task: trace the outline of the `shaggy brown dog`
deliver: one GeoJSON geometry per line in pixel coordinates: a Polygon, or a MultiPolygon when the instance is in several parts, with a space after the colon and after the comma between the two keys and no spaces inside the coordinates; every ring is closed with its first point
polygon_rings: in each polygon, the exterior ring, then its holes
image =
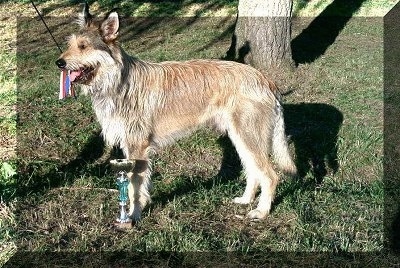
{"type": "Polygon", "coordinates": [[[142,209],[150,200],[149,188],[151,172],[149,154],[156,149],[171,143],[205,125],[210,125],[230,137],[241,159],[246,175],[247,184],[243,196],[234,199],[234,203],[247,204],[253,201],[258,185],[261,189],[258,206],[247,214],[250,219],[263,219],[269,213],[277,184],[279,180],[269,156],[273,155],[277,166],[286,173],[295,174],[296,168],[289,154],[285,134],[282,108],[276,96],[275,86],[258,71],[250,66],[233,62],[214,60],[197,60],[178,62],[149,63],[130,56],[119,46],[117,40],[119,25],[119,18],[117,12],[110,12],[103,21],[95,19],[90,13],[86,5],[80,21],[81,30],[69,38],[68,48],[56,62],[58,68],[70,70],[70,78],[73,83],[81,84],[84,91],[90,95],[95,113],[102,128],[102,133],[107,144],[120,146],[126,158],[135,160],[136,164],[129,176],[130,215],[136,220],[140,219],[142,209]]]}

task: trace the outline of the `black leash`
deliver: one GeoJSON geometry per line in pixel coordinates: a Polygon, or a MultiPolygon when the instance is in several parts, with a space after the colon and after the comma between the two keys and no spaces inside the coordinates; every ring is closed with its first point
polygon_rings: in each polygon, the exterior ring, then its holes
{"type": "Polygon", "coordinates": [[[36,6],[33,1],[34,0],[31,0],[31,3],[39,16],[41,20],[44,24],[47,30],[51,36],[57,47],[61,53],[63,52],[61,48],[55,39],[49,28],[46,23],[44,19],[38,10],[36,6]]]}

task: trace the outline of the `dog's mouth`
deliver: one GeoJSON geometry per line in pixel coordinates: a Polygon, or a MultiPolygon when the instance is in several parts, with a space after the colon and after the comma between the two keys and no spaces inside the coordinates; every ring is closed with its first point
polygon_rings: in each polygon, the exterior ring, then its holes
{"type": "Polygon", "coordinates": [[[96,68],[90,67],[83,67],[76,70],[70,70],[70,79],[71,83],[75,83],[86,84],[92,80],[94,78],[95,74],[96,68]]]}

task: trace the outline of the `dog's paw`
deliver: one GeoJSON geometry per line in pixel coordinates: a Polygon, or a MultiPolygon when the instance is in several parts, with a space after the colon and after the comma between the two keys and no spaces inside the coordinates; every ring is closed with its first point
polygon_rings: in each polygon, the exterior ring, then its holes
{"type": "Polygon", "coordinates": [[[266,211],[262,211],[258,209],[253,209],[255,210],[251,210],[247,215],[248,218],[252,220],[260,220],[265,219],[268,214],[268,212],[266,211]]]}
{"type": "Polygon", "coordinates": [[[240,204],[244,204],[242,205],[249,204],[253,201],[249,198],[243,197],[237,197],[233,199],[233,203],[240,204]]]}
{"type": "Polygon", "coordinates": [[[133,209],[129,211],[128,215],[130,219],[131,219],[135,222],[139,222],[141,219],[141,210],[135,210],[133,209]]]}
{"type": "Polygon", "coordinates": [[[129,218],[134,222],[139,222],[141,220],[141,216],[139,213],[139,215],[134,213],[133,214],[129,214],[129,218]]]}

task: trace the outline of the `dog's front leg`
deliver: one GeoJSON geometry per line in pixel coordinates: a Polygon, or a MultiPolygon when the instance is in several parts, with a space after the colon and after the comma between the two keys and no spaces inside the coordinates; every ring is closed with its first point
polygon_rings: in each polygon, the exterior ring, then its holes
{"type": "Polygon", "coordinates": [[[142,210],[150,201],[150,193],[151,183],[150,179],[151,173],[150,160],[136,160],[134,168],[132,172],[128,173],[128,177],[130,178],[130,182],[128,186],[128,192],[130,203],[130,207],[129,214],[131,218],[135,221],[139,221],[141,217],[142,210]]]}

